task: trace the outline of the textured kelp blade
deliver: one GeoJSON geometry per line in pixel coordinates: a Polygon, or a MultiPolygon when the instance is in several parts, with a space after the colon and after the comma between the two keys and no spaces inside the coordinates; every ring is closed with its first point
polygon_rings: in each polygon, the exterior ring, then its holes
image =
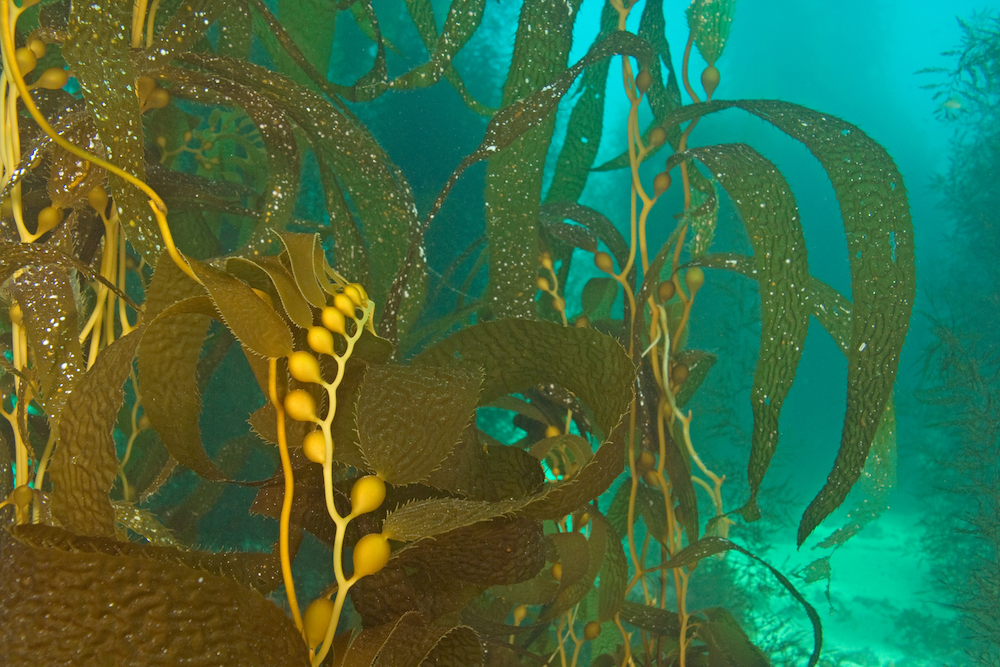
{"type": "MultiPolygon", "coordinates": [[[[545,198],[545,202],[577,202],[581,196],[601,143],[603,127],[605,97],[610,60],[603,60],[592,64],[584,69],[579,92],[568,122],[562,148],[558,156],[551,184],[545,198]]],[[[617,30],[619,14],[611,3],[606,3],[602,11],[600,22],[600,31],[593,43],[598,43],[617,30]]]]}
{"type": "Polygon", "coordinates": [[[22,526],[12,535],[0,530],[0,643],[10,664],[32,664],[41,667],[61,665],[139,664],[161,667],[183,664],[205,667],[222,664],[255,666],[276,665],[309,665],[307,650],[294,626],[270,600],[228,578],[166,560],[146,558],[132,553],[107,553],[93,545],[142,547],[100,538],[51,546],[35,546],[18,541],[19,537],[34,543],[40,534],[66,533],[44,526],[22,526]]]}
{"type": "Polygon", "coordinates": [[[145,414],[172,456],[180,463],[195,471],[201,477],[213,480],[226,479],[204,451],[198,426],[201,407],[196,372],[202,344],[209,322],[216,312],[211,300],[205,295],[186,299],[166,308],[148,324],[138,354],[139,381],[142,392],[145,414]]]}
{"type": "Polygon", "coordinates": [[[673,611],[651,607],[643,604],[628,601],[624,602],[620,611],[620,617],[621,621],[663,637],[676,639],[680,631],[680,624],[677,613],[673,611]]]}
{"type": "Polygon", "coordinates": [[[178,564],[233,580],[249,588],[265,593],[273,589],[281,580],[280,563],[277,556],[267,553],[213,553],[169,546],[158,546],[103,537],[89,537],[76,535],[59,528],[37,524],[20,528],[18,538],[26,545],[56,549],[78,553],[100,553],[110,556],[123,556],[148,561],[178,564]]]}
{"type": "Polygon", "coordinates": [[[450,630],[430,651],[421,664],[452,667],[480,667],[483,663],[483,647],[476,632],[472,628],[465,626],[458,626],[450,630]]]}
{"type": "Polygon", "coordinates": [[[144,326],[116,341],[97,356],[94,364],[81,379],[67,401],[58,424],[59,436],[51,461],[50,476],[54,486],[50,509],[64,527],[80,535],[113,537],[115,533],[115,515],[108,495],[118,471],[118,462],[112,430],[124,398],[123,385],[129,374],[138,343],[144,331],[144,326]]]}
{"type": "Polygon", "coordinates": [[[537,384],[558,383],[573,393],[593,410],[597,425],[605,435],[610,434],[631,403],[634,367],[620,343],[610,337],[590,329],[563,327],[553,323],[523,320],[503,320],[481,323],[460,331],[414,358],[414,364],[453,366],[482,370],[484,379],[479,400],[479,405],[486,405],[500,396],[523,392],[537,384]]]}
{"type": "Polygon", "coordinates": [[[54,419],[58,417],[68,397],[83,371],[83,356],[78,336],[76,303],[72,283],[65,269],[50,265],[29,266],[8,284],[7,291],[11,298],[20,305],[22,312],[22,324],[32,353],[33,371],[37,378],[40,395],[36,397],[47,414],[54,419]]]}
{"type": "Polygon", "coordinates": [[[863,528],[876,519],[889,507],[888,496],[896,483],[897,433],[894,399],[891,395],[878,427],[861,476],[860,489],[864,493],[855,502],[848,514],[848,518],[844,525],[818,544],[817,548],[833,548],[844,543],[860,532],[863,528]]]}
{"type": "Polygon", "coordinates": [[[754,423],[748,472],[751,495],[748,504],[750,515],[755,514],[757,494],[778,442],[780,411],[794,380],[808,329],[810,311],[806,296],[809,276],[805,242],[795,200],[786,181],[773,164],[751,148],[743,144],[729,144],[695,149],[687,153],[703,163],[729,194],[741,216],[754,252],[756,275],[760,288],[762,326],[759,353],[751,394],[751,401],[754,423]]]}
{"type": "Polygon", "coordinates": [[[239,258],[233,258],[228,261],[227,266],[231,272],[241,266],[247,266],[266,274],[275,288],[281,304],[290,320],[299,327],[305,329],[311,326],[313,322],[312,311],[292,277],[281,261],[274,257],[259,257],[252,261],[247,259],[239,258]]]}
{"type": "Polygon", "coordinates": [[[229,0],[222,2],[215,0],[188,0],[180,4],[172,18],[158,33],[150,48],[146,50],[148,60],[139,67],[145,71],[155,71],[165,66],[179,53],[183,53],[189,50],[202,38],[209,27],[230,5],[240,7],[239,0],[229,0]]]}
{"type": "Polygon", "coordinates": [[[395,557],[405,567],[422,569],[432,573],[443,573],[462,581],[487,586],[519,583],[536,575],[545,563],[545,554],[541,522],[523,518],[509,519],[501,518],[474,524],[439,536],[432,540],[423,540],[405,549],[395,557]]]}
{"type": "Polygon", "coordinates": [[[486,183],[487,231],[491,247],[489,258],[489,283],[486,297],[494,317],[529,316],[533,314],[538,254],[538,217],[545,161],[555,124],[553,111],[584,68],[617,53],[643,54],[641,58],[648,63],[648,49],[643,41],[624,31],[616,32],[597,45],[579,62],[560,74],[569,52],[575,7],[573,3],[534,0],[524,3],[509,78],[504,90],[504,107],[491,118],[481,146],[462,163],[463,167],[484,158],[489,158],[486,183]]]}
{"type": "MultiPolygon", "coordinates": [[[[334,4],[315,0],[278,0],[277,5],[277,12],[279,20],[308,63],[314,67],[318,73],[325,76],[330,66],[330,56],[335,39],[336,23],[340,8],[334,4]]],[[[314,85],[307,76],[303,75],[282,48],[269,51],[281,71],[303,85],[310,86],[314,85]]]]}
{"type": "Polygon", "coordinates": [[[29,265],[59,268],[67,275],[74,269],[89,280],[99,282],[113,291],[118,296],[126,300],[134,309],[139,310],[138,306],[123,292],[93,269],[76,258],[62,252],[53,246],[25,243],[0,242],[0,283],[6,282],[9,277],[18,270],[29,265]]]}
{"type": "MultiPolygon", "coordinates": [[[[807,298],[811,314],[827,331],[843,353],[848,356],[851,337],[851,302],[833,287],[814,277],[810,277],[807,293],[807,298]]],[[[705,256],[693,264],[710,268],[725,270],[740,274],[751,279],[755,279],[756,264],[753,257],[735,253],[715,253],[705,256]]]]}
{"type": "Polygon", "coordinates": [[[388,84],[388,75],[385,52],[386,43],[381,33],[377,16],[371,3],[367,2],[360,3],[354,2],[348,8],[355,19],[360,30],[374,43],[376,48],[372,67],[356,81],[354,85],[344,91],[345,98],[353,102],[370,101],[380,96],[385,90],[388,84]]]}
{"type": "Polygon", "coordinates": [[[831,286],[813,277],[809,286],[809,301],[812,308],[812,314],[822,326],[826,329],[845,356],[849,356],[852,332],[852,325],[851,302],[831,286]]]}
{"type": "Polygon", "coordinates": [[[620,538],[608,521],[602,516],[592,510],[588,510],[591,514],[591,520],[603,523],[607,534],[607,546],[599,574],[598,605],[598,621],[602,623],[615,617],[619,612],[625,600],[628,581],[628,564],[620,538]]]}
{"type": "MultiPolygon", "coordinates": [[[[431,54],[429,62],[419,65],[390,83],[390,88],[405,89],[430,86],[440,80],[443,74],[451,68],[452,59],[467,42],[478,28],[484,12],[486,0],[453,0],[450,7],[442,30],[432,50],[428,43],[428,49],[431,54]]],[[[436,34],[433,9],[429,0],[408,0],[406,4],[422,39],[427,44],[427,37],[436,34]]]]}
{"type": "Polygon", "coordinates": [[[822,645],[822,630],[820,618],[816,611],[797,590],[793,584],[778,570],[746,549],[724,538],[712,536],[706,536],[678,552],[663,566],[668,569],[693,566],[704,558],[730,550],[738,551],[767,567],[783,586],[804,608],[812,624],[814,632],[814,649],[808,665],[812,667],[818,663],[822,645]]]}
{"type": "Polygon", "coordinates": [[[392,539],[403,541],[411,541],[442,534],[482,521],[513,514],[531,502],[531,497],[521,499],[491,502],[466,500],[455,498],[442,498],[410,502],[400,507],[388,515],[383,525],[383,532],[392,539]]]}
{"type": "Polygon", "coordinates": [[[709,664],[736,665],[743,667],[770,667],[770,663],[765,654],[752,643],[738,623],[725,608],[718,607],[702,611],[708,618],[708,622],[698,625],[697,635],[706,645],[709,651],[709,664]]]}
{"type": "Polygon", "coordinates": [[[372,365],[366,371],[357,404],[357,427],[359,447],[369,467],[388,483],[398,486],[424,481],[447,458],[472,419],[478,397],[481,378],[478,372],[431,366],[372,365]]]}
{"type": "MultiPolygon", "coordinates": [[[[536,73],[541,79],[533,83],[520,81],[510,85],[521,86],[510,91],[510,102],[496,113],[488,125],[483,140],[478,148],[463,162],[470,164],[502,151],[528,132],[542,123],[557,106],[562,97],[585,68],[610,56],[627,54],[647,63],[651,58],[648,44],[631,33],[620,31],[614,33],[591,48],[587,55],[571,67],[556,76],[555,71],[536,73]]],[[[547,11],[554,11],[551,6],[535,10],[544,16],[547,11]]],[[[505,98],[509,95],[505,89],[505,98]]],[[[545,16],[545,21],[552,18],[545,16]]],[[[542,49],[551,48],[543,45],[542,49]]]]}
{"type": "Polygon", "coordinates": [[[556,618],[576,605],[584,599],[593,587],[595,580],[601,569],[607,548],[608,535],[606,522],[598,520],[591,523],[591,531],[587,541],[587,551],[589,557],[587,571],[579,580],[569,586],[561,587],[555,598],[539,615],[537,622],[545,622],[556,618]]]}
{"type": "MultiPolygon", "coordinates": [[[[138,98],[135,92],[136,72],[130,55],[127,25],[131,25],[131,3],[124,2],[108,3],[73,3],[69,21],[67,37],[61,52],[77,79],[105,150],[98,156],[140,179],[145,179],[143,131],[138,98]]],[[[137,252],[152,265],[164,247],[146,195],[119,177],[109,174],[110,194],[119,210],[123,230],[137,252]]]]}
{"type": "Polygon", "coordinates": [[[219,34],[218,52],[222,55],[244,60],[249,56],[253,34],[252,19],[248,0],[228,0],[223,7],[217,23],[219,34]]]}
{"type": "Polygon", "coordinates": [[[315,269],[315,258],[317,250],[317,235],[282,232],[278,234],[286,251],[295,281],[304,298],[314,307],[323,308],[326,304],[326,296],[320,286],[315,269]]]}
{"type": "Polygon", "coordinates": [[[425,483],[436,488],[453,492],[472,499],[493,501],[497,500],[523,497],[539,488],[545,481],[543,470],[537,459],[521,449],[504,445],[489,444],[484,447],[479,441],[474,428],[470,428],[461,441],[437,470],[429,476],[425,483]]]}
{"type": "Polygon", "coordinates": [[[692,397],[705,379],[717,360],[717,356],[701,350],[683,350],[676,357],[677,362],[685,365],[688,370],[688,376],[674,397],[678,407],[684,407],[692,397]]]}
{"type": "Polygon", "coordinates": [[[416,616],[416,612],[408,612],[388,623],[369,628],[365,628],[355,635],[343,659],[343,667],[371,667],[375,659],[394,629],[411,615],[416,616]]]}
{"type": "MultiPolygon", "coordinates": [[[[439,38],[433,13],[433,8],[428,0],[407,0],[406,4],[421,40],[429,54],[436,51],[439,38]]],[[[457,91],[466,105],[475,113],[487,117],[491,116],[495,110],[484,105],[473,98],[456,70],[450,65],[444,70],[444,77],[457,91]]]]}
{"type": "Polygon", "coordinates": [[[191,259],[189,264],[205,288],[226,325],[246,348],[264,357],[279,358],[290,355],[292,351],[292,336],[288,327],[275,310],[262,299],[248,286],[236,278],[207,264],[191,259]]]}
{"type": "Polygon", "coordinates": [[[848,358],[847,407],[840,448],[827,483],[804,513],[796,539],[800,545],[815,527],[840,504],[858,479],[893,386],[901,349],[909,324],[915,292],[915,267],[912,225],[902,177],[886,151],[856,127],[829,116],[772,102],[753,111],[806,145],[827,170],[840,204],[847,237],[852,281],[852,332],[848,358]]]}
{"type": "Polygon", "coordinates": [[[832,470],[822,490],[806,509],[798,530],[798,543],[802,543],[821,521],[841,504],[859,477],[878,424],[892,388],[902,345],[908,328],[915,291],[915,272],[912,224],[902,178],[888,153],[858,128],[839,119],[790,103],[771,101],[711,102],[682,108],[664,120],[664,127],[723,109],[737,107],[757,115],[804,144],[826,169],[840,204],[847,240],[852,281],[852,327],[848,358],[847,407],[840,448],[832,470]]]}
{"type": "Polygon", "coordinates": [[[551,534],[545,537],[554,547],[556,554],[554,561],[561,566],[561,575],[559,579],[560,590],[573,585],[586,575],[590,562],[590,555],[587,546],[587,537],[582,533],[573,531],[571,532],[551,534]]]}
{"type": "Polygon", "coordinates": [[[355,610],[361,617],[363,626],[380,625],[411,611],[418,611],[428,620],[445,622],[443,617],[455,615],[483,591],[483,586],[466,582],[428,569],[405,566],[393,559],[388,565],[377,573],[364,578],[351,589],[351,596],[355,610]]]}
{"type": "Polygon", "coordinates": [[[424,664],[440,665],[444,667],[475,667],[482,664],[482,647],[475,632],[466,626],[452,627],[428,624],[418,614],[406,615],[393,629],[391,634],[383,645],[372,667],[419,667],[424,664]]]}
{"type": "Polygon", "coordinates": [[[480,405],[487,404],[499,396],[526,391],[537,384],[556,383],[571,391],[593,410],[597,426],[608,439],[576,475],[538,499],[527,515],[541,519],[562,516],[603,492],[621,470],[624,450],[624,431],[620,427],[621,418],[631,402],[634,367],[618,341],[590,329],[562,327],[553,323],[522,320],[502,320],[482,323],[457,333],[418,356],[414,363],[482,369],[484,381],[480,396],[480,405]]]}
{"type": "MultiPolygon", "coordinates": [[[[613,223],[605,216],[595,209],[572,202],[557,202],[550,204],[546,204],[541,208],[542,213],[555,219],[570,219],[591,231],[598,239],[604,243],[620,267],[624,267],[627,263],[629,254],[629,246],[613,223]]],[[[630,282],[634,282],[634,272],[629,275],[630,282]]]]}

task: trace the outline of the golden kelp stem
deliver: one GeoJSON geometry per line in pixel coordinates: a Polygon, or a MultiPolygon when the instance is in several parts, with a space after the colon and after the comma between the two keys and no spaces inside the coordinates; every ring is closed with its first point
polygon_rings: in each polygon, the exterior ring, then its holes
{"type": "Polygon", "coordinates": [[[279,546],[282,574],[290,609],[297,629],[301,632],[303,627],[301,614],[299,610],[291,568],[291,562],[289,550],[289,527],[294,491],[294,483],[293,472],[289,455],[285,427],[285,408],[277,393],[277,358],[270,358],[268,386],[269,390],[269,398],[276,411],[277,438],[284,480],[284,491],[279,528],[279,546]]]}

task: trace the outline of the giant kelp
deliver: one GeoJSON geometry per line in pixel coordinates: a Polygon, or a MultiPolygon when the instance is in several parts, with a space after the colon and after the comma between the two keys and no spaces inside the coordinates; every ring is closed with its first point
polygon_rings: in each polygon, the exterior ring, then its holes
{"type": "MultiPolygon", "coordinates": [[[[247,0],[84,4],[7,2],[3,14],[5,146],[0,274],[9,306],[3,406],[13,472],[2,480],[12,525],[0,541],[1,644],[11,659],[52,664],[132,655],[134,637],[148,636],[138,661],[254,664],[455,665],[545,662],[561,652],[564,663],[767,664],[726,609],[691,610],[687,585],[701,559],[732,550],[757,558],[728,537],[733,512],[757,520],[760,486],[778,444],[778,419],[796,373],[810,315],[828,329],[848,356],[848,408],[839,452],[828,482],[803,513],[799,544],[847,497],[880,435],[914,295],[912,234],[902,180],[886,151],[850,123],[793,104],[769,101],[712,101],[734,2],[698,0],[687,9],[690,39],[678,69],[665,42],[663,2],[646,1],[636,34],[625,28],[632,6],[609,0],[598,35],[580,61],[568,63],[579,2],[525,1],[520,9],[510,68],[495,111],[473,97],[456,62],[483,22],[486,0],[454,0],[439,30],[430,1],[405,2],[424,59],[396,60],[409,47],[396,17],[364,2],[266,4],[247,0]],[[688,403],[712,368],[713,355],[686,347],[688,323],[708,268],[739,272],[760,284],[763,332],[751,396],[755,427],[748,469],[751,496],[740,510],[724,508],[721,477],[706,466],[691,439],[688,403]],[[852,300],[811,277],[795,198],[777,167],[748,145],[694,146],[691,136],[701,116],[732,108],[755,114],[804,144],[826,169],[840,202],[850,254],[852,300]],[[423,213],[408,178],[359,117],[364,104],[419,88],[449,85],[485,124],[480,145],[462,159],[423,213]],[[479,266],[489,275],[485,288],[446,314],[425,298],[438,275],[427,263],[426,238],[460,177],[484,162],[485,245],[463,285],[470,289],[479,266]],[[277,540],[270,552],[213,554],[194,549],[192,524],[219,500],[221,484],[254,490],[252,513],[277,520],[277,540]],[[230,348],[242,354],[260,396],[247,433],[217,449],[205,445],[202,401],[230,348]],[[624,169],[633,204],[627,236],[604,213],[578,203],[594,170],[624,169]],[[349,20],[374,47],[369,67],[350,83],[326,78],[337,25],[349,20]],[[331,552],[333,583],[305,606],[292,568],[307,531],[331,552]],[[608,93],[628,100],[627,152],[596,166],[608,93]],[[716,220],[730,204],[747,228],[753,256],[711,253],[716,220]],[[650,249],[646,231],[658,199],[675,186],[686,204],[666,244],[650,249]],[[604,275],[588,281],[579,305],[565,300],[574,250],[589,252],[604,275]],[[527,435],[502,443],[477,419],[503,409],[527,435]],[[689,80],[689,55],[695,45],[706,59],[703,102],[689,80]],[[255,452],[271,464],[263,480],[240,479],[240,463],[255,452]],[[67,621],[76,629],[68,651],[43,650],[67,621]],[[562,143],[550,189],[543,195],[543,169],[552,144],[562,143]],[[667,164],[648,187],[640,167],[662,150],[667,164]],[[596,499],[620,477],[625,478],[605,514],[596,499]],[[203,480],[184,498],[179,469],[191,470],[203,480]],[[556,136],[555,110],[572,104],[565,136],[556,136]],[[696,489],[708,491],[711,516],[703,522],[696,489]],[[647,101],[654,121],[641,129],[638,110],[647,101]],[[101,604],[116,606],[119,615],[97,615],[101,604]],[[621,61],[621,93],[610,67],[621,61]],[[322,213],[302,202],[321,198],[322,213]]],[[[813,665],[822,646],[819,618],[783,574],[770,570],[805,608],[815,630],[813,665]]],[[[444,276],[458,276],[475,243],[444,276]]]]}

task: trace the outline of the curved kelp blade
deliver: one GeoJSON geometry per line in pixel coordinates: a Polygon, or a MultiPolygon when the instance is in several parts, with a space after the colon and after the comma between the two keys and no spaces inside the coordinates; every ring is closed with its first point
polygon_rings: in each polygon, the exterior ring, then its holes
{"type": "Polygon", "coordinates": [[[591,512],[592,521],[596,520],[603,524],[607,533],[606,550],[599,574],[598,603],[598,621],[602,623],[615,617],[619,612],[625,600],[629,578],[628,569],[628,562],[621,543],[621,539],[608,520],[591,510],[587,510],[591,512]]]}
{"type": "Polygon", "coordinates": [[[123,385],[129,374],[138,344],[145,330],[141,327],[116,341],[101,352],[70,395],[59,420],[58,440],[51,460],[50,475],[54,487],[50,509],[64,527],[80,535],[115,537],[115,514],[108,495],[118,472],[118,462],[112,430],[124,398],[123,385]]]}
{"type": "Polygon", "coordinates": [[[277,233],[285,249],[294,280],[302,295],[313,307],[321,309],[327,305],[326,296],[319,281],[319,276],[323,274],[317,268],[317,254],[323,252],[318,246],[318,238],[316,234],[304,234],[284,232],[277,233]]]}
{"type": "MultiPolygon", "coordinates": [[[[415,612],[402,617],[392,628],[389,635],[382,643],[374,662],[370,663],[370,667],[418,667],[425,664],[446,667],[477,667],[482,665],[482,647],[476,634],[472,629],[464,626],[453,627],[431,624],[415,612]]],[[[351,667],[361,667],[361,663],[353,661],[349,652],[344,664],[351,667]]]]}
{"type": "Polygon", "coordinates": [[[218,49],[220,54],[239,59],[245,59],[249,57],[253,35],[252,18],[248,0],[231,0],[225,3],[219,16],[217,24],[219,35],[218,49]]]}
{"type": "MultiPolygon", "coordinates": [[[[611,254],[620,267],[624,267],[628,263],[629,246],[619,231],[609,219],[597,210],[574,202],[567,202],[563,201],[543,205],[541,209],[542,215],[554,220],[560,220],[569,219],[588,230],[608,247],[611,254]]],[[[634,284],[635,274],[634,269],[628,276],[629,284],[634,284]]],[[[591,252],[597,251],[595,247],[591,252]]]]}
{"type": "Polygon", "coordinates": [[[185,664],[203,667],[220,664],[309,666],[308,651],[291,621],[272,602],[229,577],[184,565],[185,551],[118,542],[107,538],[75,538],[61,530],[33,524],[0,533],[0,641],[9,664],[57,665],[80,664],[141,664],[156,667],[185,664]]]}
{"type": "Polygon", "coordinates": [[[814,632],[814,648],[807,666],[812,667],[818,663],[822,645],[822,628],[820,618],[816,611],[797,590],[791,582],[778,570],[746,549],[724,538],[712,536],[707,536],[686,547],[676,554],[666,563],[662,567],[666,569],[671,569],[681,567],[691,567],[707,557],[730,550],[738,551],[767,567],[784,588],[803,606],[812,624],[814,632]]]}
{"type": "MultiPolygon", "coordinates": [[[[104,148],[97,155],[139,179],[145,180],[144,135],[138,98],[135,92],[137,73],[130,54],[127,26],[131,25],[131,5],[127,3],[104,3],[84,2],[72,4],[66,40],[61,53],[71,68],[83,94],[104,148]]],[[[164,246],[147,195],[118,176],[109,175],[110,193],[119,212],[122,229],[137,252],[151,264],[155,263],[164,246]]]]}
{"type": "Polygon", "coordinates": [[[542,523],[524,518],[508,519],[501,518],[474,524],[439,536],[432,540],[423,540],[400,551],[393,559],[408,568],[420,568],[432,573],[443,573],[462,581],[485,586],[512,584],[527,580],[536,575],[545,564],[545,554],[542,523]]]}
{"type": "Polygon", "coordinates": [[[778,442],[780,411],[794,380],[808,329],[810,311],[806,296],[809,276],[805,242],[795,200],[787,183],[775,166],[753,149],[743,144],[728,144],[695,149],[668,159],[668,169],[689,155],[703,163],[731,197],[744,223],[754,253],[756,278],[760,287],[762,329],[758,359],[751,394],[751,404],[754,420],[748,475],[751,495],[747,505],[747,516],[758,516],[757,494],[778,442]]]}
{"type": "Polygon", "coordinates": [[[539,572],[545,563],[545,544],[541,522],[522,518],[481,522],[410,545],[395,554],[387,567],[377,573],[364,578],[351,590],[352,601],[366,626],[381,624],[410,611],[419,610],[434,620],[462,609],[488,586],[511,584],[528,580],[539,572]]]}
{"type": "MultiPolygon", "coordinates": [[[[503,395],[525,391],[540,383],[556,383],[571,391],[593,410],[595,423],[607,439],[588,462],[568,481],[547,489],[530,500],[511,505],[502,502],[491,510],[475,504],[463,507],[462,512],[486,518],[519,510],[526,516],[542,519],[565,515],[604,491],[621,471],[624,453],[624,435],[621,418],[631,403],[634,368],[618,341],[590,329],[564,328],[552,323],[521,320],[506,320],[479,324],[457,333],[417,357],[414,363],[448,366],[482,370],[484,379],[479,401],[482,406],[503,395]]],[[[401,522],[404,518],[391,515],[386,522],[401,522]]],[[[442,505],[434,509],[433,514],[448,513],[442,505]]],[[[429,519],[429,526],[438,519],[429,519]]]]}
{"type": "Polygon", "coordinates": [[[417,356],[412,363],[442,366],[454,366],[482,371],[484,378],[478,405],[487,405],[500,396],[523,392],[538,384],[557,383],[574,393],[593,411],[595,421],[604,436],[610,434],[630,405],[635,369],[621,345],[615,339],[590,329],[563,327],[553,323],[525,320],[503,320],[481,323],[460,331],[417,356]]]}
{"type": "Polygon", "coordinates": [[[227,270],[232,272],[241,270],[245,267],[264,273],[268,277],[289,320],[302,329],[307,329],[313,324],[313,316],[311,308],[286,268],[278,258],[270,256],[256,258],[252,261],[244,258],[230,258],[227,263],[227,270]]]}
{"type": "MultiPolygon", "coordinates": [[[[562,147],[559,153],[551,183],[544,202],[577,202],[581,196],[601,142],[603,127],[605,98],[610,61],[604,60],[592,64],[584,69],[576,102],[570,115],[562,147]]],[[[600,31],[594,41],[595,45],[617,31],[619,14],[611,3],[606,3],[602,11],[600,22],[600,31]]]]}
{"type": "Polygon", "coordinates": [[[367,466],[388,483],[398,486],[424,481],[449,455],[473,418],[481,380],[479,373],[445,367],[417,366],[372,365],[366,370],[357,403],[357,422],[358,444],[367,466]]]}
{"type": "Polygon", "coordinates": [[[207,264],[191,259],[189,264],[201,283],[205,288],[226,325],[246,348],[266,358],[280,358],[292,354],[292,335],[287,325],[273,308],[244,283],[236,278],[207,264]]]}
{"type": "Polygon", "coordinates": [[[806,509],[796,537],[800,545],[823,519],[839,506],[858,480],[893,385],[903,343],[909,324],[915,292],[915,268],[912,224],[902,177],[888,153],[858,128],[839,119],[793,104],[775,101],[710,102],[686,107],[670,115],[663,123],[665,127],[728,108],[740,108],[763,119],[803,143],[825,168],[838,198],[847,239],[852,283],[852,325],[848,354],[847,409],[838,454],[826,484],[806,509]]]}
{"type": "Polygon", "coordinates": [[[578,580],[568,585],[562,585],[554,600],[544,608],[537,618],[536,623],[543,623],[558,617],[582,601],[591,590],[598,575],[601,571],[608,545],[609,532],[607,523],[598,517],[592,522],[590,534],[586,540],[588,557],[586,570],[578,580]]]}
{"type": "Polygon", "coordinates": [[[419,34],[431,56],[430,60],[414,68],[390,82],[389,87],[395,89],[406,89],[424,87],[437,83],[446,72],[452,69],[452,59],[464,46],[478,28],[484,13],[486,0],[453,0],[450,6],[440,35],[437,35],[433,10],[430,0],[407,0],[406,4],[419,34]]]}
{"type": "Polygon", "coordinates": [[[569,480],[549,489],[532,507],[528,515],[541,519],[564,515],[603,492],[621,471],[624,453],[624,433],[621,420],[632,400],[635,369],[621,345],[612,338],[586,328],[565,328],[553,323],[524,320],[502,320],[478,324],[455,334],[418,356],[413,362],[483,370],[484,381],[480,396],[480,405],[488,404],[499,396],[526,391],[537,384],[555,383],[572,392],[592,410],[600,435],[605,441],[590,460],[569,480]]]}
{"type": "Polygon", "coordinates": [[[435,488],[452,492],[471,499],[492,501],[508,498],[520,498],[533,492],[545,482],[544,472],[538,460],[522,449],[496,444],[482,444],[477,437],[477,430],[471,426],[449,456],[436,471],[432,473],[424,483],[435,488]]]}
{"type": "Polygon", "coordinates": [[[196,374],[202,344],[210,321],[217,314],[212,302],[206,295],[185,299],[166,308],[148,324],[138,352],[138,369],[145,414],[173,457],[205,479],[224,480],[225,476],[219,471],[203,449],[199,426],[201,403],[196,374]]]}
{"type": "Polygon", "coordinates": [[[189,0],[180,4],[175,13],[167,24],[161,28],[152,44],[146,51],[147,60],[138,66],[145,71],[154,71],[166,66],[177,54],[187,52],[202,38],[212,23],[232,6],[239,7],[239,2],[234,1],[220,2],[216,0],[189,0]]]}
{"type": "Polygon", "coordinates": [[[415,501],[406,504],[389,513],[383,524],[383,533],[392,539],[403,541],[412,541],[445,533],[483,521],[506,515],[512,515],[530,503],[534,499],[530,497],[492,502],[467,500],[456,498],[443,498],[415,501]]]}
{"type": "Polygon", "coordinates": [[[27,265],[6,285],[7,294],[20,306],[22,313],[22,326],[33,354],[31,372],[37,383],[38,394],[36,398],[50,418],[57,419],[71,392],[83,372],[84,363],[82,350],[78,336],[76,303],[73,283],[65,269],[55,265],[27,265]]]}
{"type": "Polygon", "coordinates": [[[716,607],[700,612],[707,617],[708,622],[699,624],[697,628],[697,637],[706,644],[709,654],[709,664],[736,665],[743,667],[770,667],[771,663],[763,652],[753,644],[739,624],[725,608],[716,607]]]}
{"type": "Polygon", "coordinates": [[[555,35],[557,26],[564,34],[572,24],[566,6],[539,1],[523,9],[521,24],[529,34],[533,24],[545,27],[534,32],[553,32],[551,41],[541,38],[528,49],[519,38],[515,50],[517,60],[512,64],[512,83],[504,92],[505,105],[491,118],[480,146],[464,159],[449,178],[409,244],[406,261],[393,283],[379,332],[392,340],[398,339],[396,320],[402,304],[409,268],[422,254],[423,236],[451,189],[465,170],[480,161],[491,159],[487,175],[486,205],[489,212],[487,234],[490,245],[503,251],[490,254],[488,301],[497,305],[492,317],[533,315],[538,251],[538,218],[542,181],[541,172],[554,125],[552,113],[575,80],[587,66],[616,54],[629,54],[647,63],[651,57],[647,43],[628,32],[618,31],[596,45],[576,64],[558,74],[551,64],[567,57],[568,35],[555,35]]]}

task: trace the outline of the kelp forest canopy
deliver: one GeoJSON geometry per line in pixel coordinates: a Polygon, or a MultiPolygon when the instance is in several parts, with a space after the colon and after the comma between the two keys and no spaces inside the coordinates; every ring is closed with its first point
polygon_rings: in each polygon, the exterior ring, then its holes
{"type": "MultiPolygon", "coordinates": [[[[501,9],[486,1],[113,0],[109,2],[3,0],[1,296],[4,300],[0,477],[0,651],[19,664],[456,665],[600,665],[771,664],[726,604],[702,609],[687,594],[709,557],[735,551],[766,568],[813,625],[802,659],[816,665],[823,642],[819,616],[786,576],[754,555],[730,528],[762,519],[761,485],[778,447],[779,416],[796,374],[811,317],[827,330],[847,357],[847,415],[829,479],[799,511],[801,546],[859,482],[878,499],[891,483],[895,433],[892,388],[914,298],[913,236],[903,179],[886,151],[853,124],[783,100],[714,100],[736,0],[605,2],[599,34],[581,50],[572,40],[582,0],[530,0],[502,10],[514,42],[509,65],[492,63],[497,87],[474,66],[486,20],[501,9]],[[754,420],[746,468],[749,494],[733,507],[723,499],[726,475],[702,461],[689,407],[717,356],[687,345],[689,324],[705,283],[728,272],[758,287],[762,334],[749,398],[754,420]],[[759,118],[806,147],[827,173],[839,203],[849,252],[851,294],[843,294],[811,275],[795,196],[778,167],[747,143],[699,144],[699,119],[727,110],[759,118]],[[478,147],[418,174],[401,167],[387,147],[406,145],[378,120],[380,105],[431,86],[449,92],[477,134],[478,147]],[[466,246],[439,267],[428,261],[427,245],[453,194],[471,183],[480,189],[466,246]],[[214,551],[198,523],[232,491],[247,502],[230,513],[238,551],[214,551]],[[631,211],[603,210],[582,203],[594,172],[614,173],[631,198],[631,211]],[[714,245],[720,214],[739,218],[752,253],[718,252],[714,245]],[[687,22],[689,41],[669,51],[665,23],[687,22]],[[629,104],[623,125],[604,117],[609,96],[629,104]],[[602,141],[624,146],[616,158],[597,163],[602,141]],[[646,243],[652,225],[667,226],[663,245],[646,243]],[[589,276],[578,298],[566,289],[579,275],[589,276]],[[693,49],[709,64],[699,73],[689,66],[693,49]],[[681,210],[666,210],[670,191],[684,197],[681,210]],[[241,405],[234,433],[225,413],[241,405]]],[[[871,504],[819,544],[834,549],[879,515],[871,504]]]]}

